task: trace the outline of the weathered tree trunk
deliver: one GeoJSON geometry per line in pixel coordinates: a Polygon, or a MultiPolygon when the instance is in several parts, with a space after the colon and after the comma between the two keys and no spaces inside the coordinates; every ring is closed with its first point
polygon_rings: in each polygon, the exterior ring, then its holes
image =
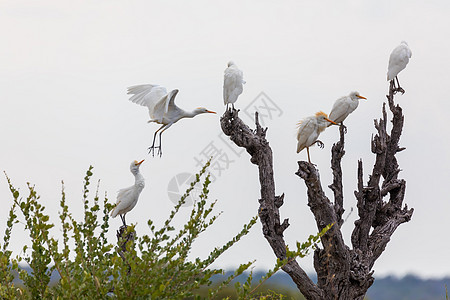
{"type": "MultiPolygon", "coordinates": [[[[304,296],[308,299],[362,299],[374,281],[372,268],[377,258],[381,255],[395,230],[401,224],[411,219],[413,209],[408,209],[406,205],[402,207],[405,194],[406,181],[398,178],[399,168],[395,155],[405,149],[398,146],[404,119],[401,107],[394,104],[395,89],[391,81],[389,93],[387,96],[389,108],[393,115],[392,120],[393,125],[390,134],[387,133],[387,122],[386,103],[383,104],[381,119],[373,121],[378,132],[372,140],[372,151],[377,157],[367,186],[363,186],[363,168],[362,161],[358,161],[358,189],[355,193],[359,218],[356,222],[351,238],[352,246],[351,250],[344,242],[341,231],[343,208],[343,194],[341,160],[344,154],[344,129],[340,127],[340,139],[332,148],[331,166],[333,174],[333,182],[329,187],[334,193],[334,203],[326,197],[320,181],[319,172],[314,165],[305,161],[299,161],[297,175],[303,179],[307,187],[308,205],[315,218],[319,232],[329,224],[335,224],[321,239],[322,247],[314,251],[314,267],[317,273],[318,281],[315,285],[295,260],[291,261],[282,269],[288,273],[304,296]],[[388,194],[390,199],[382,201],[388,194]]],[[[245,148],[251,156],[251,163],[258,165],[261,194],[259,213],[264,235],[278,258],[282,259],[286,258],[286,245],[282,234],[289,225],[287,218],[281,223],[279,209],[283,204],[284,194],[276,197],[273,169],[272,151],[265,137],[267,129],[260,127],[257,113],[255,113],[256,131],[251,130],[239,117],[237,110],[227,110],[221,119],[222,130],[237,146],[245,148]]]]}

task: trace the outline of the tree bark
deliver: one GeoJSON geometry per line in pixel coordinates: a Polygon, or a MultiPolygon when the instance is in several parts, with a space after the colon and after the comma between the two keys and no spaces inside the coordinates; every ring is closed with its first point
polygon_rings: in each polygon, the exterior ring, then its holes
{"type": "MultiPolygon", "coordinates": [[[[333,182],[329,187],[333,192],[335,201],[331,202],[325,195],[320,180],[319,172],[314,165],[305,161],[299,161],[297,174],[305,182],[307,189],[308,205],[315,218],[319,232],[329,224],[335,224],[321,239],[322,248],[317,248],[314,253],[314,267],[317,273],[317,285],[313,282],[295,260],[291,261],[282,269],[288,273],[306,299],[362,299],[374,281],[372,268],[377,258],[381,255],[395,230],[401,224],[411,219],[414,210],[403,205],[407,181],[397,178],[400,171],[395,155],[405,149],[398,146],[403,127],[404,117],[400,106],[394,104],[395,89],[392,82],[387,97],[389,109],[392,113],[392,130],[387,134],[387,121],[386,102],[382,108],[382,118],[373,122],[378,133],[372,138],[371,146],[376,158],[367,186],[363,185],[363,160],[358,160],[358,187],[355,193],[359,218],[355,222],[355,226],[351,237],[352,249],[344,243],[341,231],[344,198],[343,193],[341,161],[344,155],[344,128],[340,126],[340,139],[331,149],[331,167],[333,174],[333,182]],[[382,200],[389,195],[388,201],[382,200]]],[[[282,235],[289,225],[288,219],[280,220],[279,208],[283,205],[284,194],[276,196],[273,168],[272,150],[266,138],[267,129],[260,126],[257,113],[255,113],[256,131],[251,130],[238,116],[238,111],[232,109],[225,112],[221,119],[222,130],[237,146],[245,148],[251,157],[250,161],[258,166],[261,196],[259,214],[263,229],[263,234],[279,260],[286,258],[286,244],[282,235]]]]}
{"type": "MultiPolygon", "coordinates": [[[[223,131],[237,146],[245,148],[251,157],[250,161],[258,166],[259,174],[261,199],[259,199],[260,206],[258,212],[262,224],[263,234],[272,248],[276,256],[282,260],[286,258],[286,246],[283,235],[284,230],[289,226],[289,222],[286,218],[281,224],[280,220],[279,207],[283,206],[284,194],[277,196],[275,194],[275,185],[273,173],[273,166],[272,151],[265,137],[267,129],[263,129],[259,124],[258,113],[255,113],[256,131],[251,130],[238,116],[238,111],[234,110],[227,110],[221,119],[221,126],[223,131]]],[[[292,279],[302,293],[309,295],[309,299],[323,299],[322,291],[317,287],[295,260],[292,260],[283,267],[284,271],[289,274],[292,279]]]]}

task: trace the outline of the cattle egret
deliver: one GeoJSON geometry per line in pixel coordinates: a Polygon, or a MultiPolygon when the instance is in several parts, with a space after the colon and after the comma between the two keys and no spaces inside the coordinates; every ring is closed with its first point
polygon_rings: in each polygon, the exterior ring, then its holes
{"type": "MultiPolygon", "coordinates": [[[[329,119],[345,127],[342,122],[347,118],[347,116],[351,113],[358,107],[359,103],[359,99],[367,99],[359,94],[358,92],[354,91],[349,94],[348,96],[344,96],[336,100],[329,115],[329,119]]],[[[333,125],[330,122],[328,125],[329,126],[333,125]]]]}
{"type": "Polygon", "coordinates": [[[243,92],[243,85],[245,82],[243,79],[243,73],[237,66],[234,62],[230,61],[227,67],[224,72],[224,78],[223,93],[224,103],[228,110],[228,104],[232,104],[234,110],[234,104],[237,100],[238,96],[243,92]]]}
{"type": "Polygon", "coordinates": [[[412,55],[412,53],[408,45],[405,41],[402,41],[400,45],[395,48],[392,52],[390,56],[387,75],[387,80],[390,81],[394,80],[394,88],[398,91],[402,92],[402,94],[405,92],[400,86],[397,75],[401,71],[405,68],[409,61],[412,55]],[[397,87],[395,87],[395,82],[395,78],[397,82],[397,87]]]}
{"type": "Polygon", "coordinates": [[[179,120],[183,118],[192,118],[198,114],[207,113],[216,113],[201,107],[189,112],[185,111],[177,106],[175,103],[175,98],[178,92],[177,88],[168,93],[165,87],[149,84],[145,84],[141,85],[132,86],[128,88],[128,93],[133,95],[130,99],[130,101],[143,106],[147,106],[149,110],[150,119],[147,123],[154,122],[162,125],[159,129],[155,131],[152,145],[149,149],[149,154],[150,152],[154,155],[154,149],[158,147],[158,154],[162,157],[161,137],[162,133],[179,120]],[[159,146],[155,147],[156,136],[159,131],[159,146]]]}
{"type": "Polygon", "coordinates": [[[130,211],[134,208],[137,203],[139,196],[143,189],[145,185],[144,179],[139,170],[140,166],[144,160],[140,161],[141,162],[133,161],[130,165],[130,169],[131,173],[135,176],[135,184],[127,188],[122,189],[118,191],[117,199],[115,208],[112,210],[111,215],[114,219],[119,214],[125,227],[126,226],[125,217],[126,213],[130,211]]]}
{"type": "Polygon", "coordinates": [[[316,143],[317,143],[319,147],[323,148],[323,143],[317,139],[322,131],[324,131],[329,123],[336,124],[335,122],[329,119],[326,114],[320,111],[315,114],[316,115],[305,118],[298,123],[299,126],[297,134],[297,138],[298,142],[297,147],[297,153],[298,153],[305,148],[307,149],[308,161],[311,163],[309,151],[309,147],[316,143]]]}

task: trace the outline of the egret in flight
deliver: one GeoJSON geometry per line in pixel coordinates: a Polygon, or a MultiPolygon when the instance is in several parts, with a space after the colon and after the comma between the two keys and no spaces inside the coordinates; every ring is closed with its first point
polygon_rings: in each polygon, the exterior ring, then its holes
{"type": "Polygon", "coordinates": [[[183,118],[192,118],[199,114],[206,113],[216,113],[201,107],[189,112],[178,107],[175,103],[175,98],[178,92],[177,88],[168,93],[165,87],[149,84],[145,84],[141,85],[132,86],[128,88],[128,93],[133,95],[130,99],[130,101],[143,106],[147,106],[149,110],[150,119],[147,123],[154,122],[162,125],[159,129],[155,131],[152,145],[149,149],[149,153],[154,154],[154,149],[158,147],[158,154],[162,157],[161,137],[162,133],[179,120],[183,118]],[[159,146],[155,147],[156,136],[159,131],[159,146]]]}
{"type": "Polygon", "coordinates": [[[402,95],[405,91],[400,87],[397,74],[404,69],[409,62],[412,55],[412,53],[408,45],[405,41],[402,41],[400,45],[395,48],[392,52],[390,56],[387,75],[387,80],[390,81],[394,80],[394,88],[398,91],[402,92],[402,95]],[[395,82],[395,78],[397,82],[397,87],[395,86],[395,82]]]}
{"type": "Polygon", "coordinates": [[[131,173],[135,176],[135,184],[127,188],[122,189],[118,191],[117,199],[115,208],[112,210],[111,215],[113,219],[119,214],[125,227],[126,226],[125,215],[134,208],[137,203],[139,196],[143,189],[145,185],[144,179],[139,170],[140,166],[144,160],[140,161],[141,162],[133,161],[130,165],[130,169],[131,173]]]}
{"type": "Polygon", "coordinates": [[[326,114],[321,111],[312,116],[308,117],[298,122],[299,128],[298,127],[297,138],[298,142],[297,147],[297,153],[298,153],[305,148],[307,149],[308,161],[311,163],[309,151],[309,147],[316,143],[323,149],[324,145],[318,138],[321,132],[324,131],[329,123],[336,124],[336,123],[328,118],[326,114]]]}
{"type": "Polygon", "coordinates": [[[243,85],[245,82],[243,79],[243,73],[237,66],[233,61],[230,61],[227,67],[224,72],[224,78],[223,93],[224,103],[228,110],[228,104],[231,104],[234,110],[234,104],[237,100],[238,96],[243,92],[243,85]]]}
{"type": "MultiPolygon", "coordinates": [[[[354,91],[349,94],[348,96],[344,96],[336,100],[329,115],[329,119],[345,127],[342,122],[347,118],[347,116],[351,113],[358,107],[359,103],[359,99],[367,99],[359,94],[358,92],[354,91]]],[[[330,122],[328,125],[329,126],[333,125],[330,122]]]]}

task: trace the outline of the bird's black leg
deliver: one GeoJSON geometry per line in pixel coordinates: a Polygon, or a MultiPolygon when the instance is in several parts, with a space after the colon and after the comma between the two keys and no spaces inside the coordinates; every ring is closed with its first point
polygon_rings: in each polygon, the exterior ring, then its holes
{"type": "MultiPolygon", "coordinates": [[[[156,148],[160,148],[160,146],[159,147],[155,147],[156,136],[158,132],[160,132],[160,136],[162,132],[161,130],[167,126],[164,123],[156,132],[155,130],[152,146],[148,148],[149,150],[149,155],[151,152],[154,157],[154,149],[156,148]]],[[[160,144],[161,146],[161,136],[160,137],[160,144]]],[[[159,155],[159,152],[158,153],[159,155]]]]}
{"type": "Polygon", "coordinates": [[[119,216],[121,217],[121,218],[124,226],[127,227],[125,219],[125,214],[119,216]]]}
{"type": "Polygon", "coordinates": [[[396,88],[395,76],[394,79],[390,80],[393,81],[394,90],[396,90],[397,86],[396,88]]]}
{"type": "Polygon", "coordinates": [[[402,96],[405,92],[406,91],[402,88],[401,87],[399,83],[398,77],[397,75],[394,79],[394,87],[395,85],[395,78],[397,81],[397,85],[398,87],[394,89],[397,91],[401,92],[402,94],[402,96]]]}
{"type": "Polygon", "coordinates": [[[152,141],[152,146],[148,148],[149,150],[149,155],[151,152],[154,157],[154,152],[156,137],[158,131],[157,130],[154,134],[153,143],[152,141]]]}
{"type": "Polygon", "coordinates": [[[157,147],[158,149],[158,151],[157,156],[158,154],[161,158],[162,154],[162,146],[161,144],[162,140],[161,142],[162,138],[162,132],[160,132],[159,137],[159,146],[157,147]]]}

